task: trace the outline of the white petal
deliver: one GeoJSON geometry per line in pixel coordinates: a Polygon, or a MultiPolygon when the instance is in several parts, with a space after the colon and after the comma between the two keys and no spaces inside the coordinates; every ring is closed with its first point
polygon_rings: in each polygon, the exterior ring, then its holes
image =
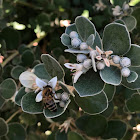
{"type": "Polygon", "coordinates": [[[43,96],[42,95],[42,91],[40,91],[37,95],[35,101],[38,102],[42,101],[43,96]]]}
{"type": "Polygon", "coordinates": [[[71,53],[77,53],[88,54],[89,52],[89,50],[81,50],[71,49],[67,49],[63,51],[71,53]]]}
{"type": "Polygon", "coordinates": [[[19,79],[21,83],[23,86],[28,88],[33,89],[33,84],[35,84],[36,77],[37,77],[34,73],[27,71],[26,71],[22,73],[21,74],[19,77],[19,79]]]}
{"type": "Polygon", "coordinates": [[[47,83],[42,80],[41,79],[37,77],[36,80],[36,84],[39,88],[43,89],[46,85],[47,87],[47,83]]]}
{"type": "Polygon", "coordinates": [[[69,69],[76,69],[76,65],[74,64],[69,63],[65,63],[64,66],[69,69]]]}
{"type": "Polygon", "coordinates": [[[48,83],[53,89],[55,89],[57,82],[57,76],[53,78],[48,82],[48,83]]]}
{"type": "Polygon", "coordinates": [[[77,71],[74,77],[74,81],[72,82],[76,83],[79,78],[82,74],[84,72],[80,71],[77,71]]]}
{"type": "Polygon", "coordinates": [[[96,73],[97,72],[95,60],[95,57],[93,56],[91,56],[92,64],[93,69],[96,73]]]}

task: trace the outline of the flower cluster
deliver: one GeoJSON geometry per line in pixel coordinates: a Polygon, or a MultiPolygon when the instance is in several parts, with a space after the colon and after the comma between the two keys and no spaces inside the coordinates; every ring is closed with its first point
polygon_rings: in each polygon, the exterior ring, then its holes
{"type": "MultiPolygon", "coordinates": [[[[71,39],[71,44],[73,47],[73,49],[66,49],[65,52],[75,53],[77,58],[77,63],[73,64],[69,63],[65,63],[64,65],[73,72],[74,80],[73,82],[76,83],[78,79],[82,74],[86,73],[89,69],[93,67],[93,69],[96,73],[98,68],[98,70],[103,70],[105,66],[110,67],[110,65],[109,56],[114,52],[112,51],[103,51],[97,46],[96,45],[96,49],[90,48],[92,47],[87,45],[89,44],[86,42],[82,42],[79,38],[79,36],[77,32],[76,31],[72,31],[69,35],[71,39]]],[[[93,43],[95,38],[93,35],[93,43]]]]}
{"type": "Polygon", "coordinates": [[[128,5],[125,1],[123,5],[122,8],[118,5],[114,7],[116,8],[112,8],[113,12],[114,17],[115,16],[119,16],[124,14],[128,12],[126,11],[128,11],[130,7],[129,8],[129,3],[128,5]]]}
{"type": "Polygon", "coordinates": [[[21,83],[26,89],[25,91],[28,92],[35,92],[36,95],[37,93],[35,101],[37,102],[41,102],[42,101],[44,97],[43,94],[46,91],[44,90],[46,87],[50,87],[52,90],[52,94],[51,92],[54,101],[55,103],[59,103],[60,108],[61,107],[65,107],[66,102],[69,100],[69,96],[68,93],[65,92],[61,93],[57,93],[55,92],[55,88],[57,84],[57,77],[52,78],[50,81],[43,80],[37,77],[34,73],[27,71],[23,72],[20,76],[19,79],[21,83]]]}

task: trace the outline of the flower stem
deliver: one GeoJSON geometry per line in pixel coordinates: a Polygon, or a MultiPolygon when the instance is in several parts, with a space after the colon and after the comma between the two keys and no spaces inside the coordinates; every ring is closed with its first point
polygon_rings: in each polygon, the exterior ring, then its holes
{"type": "MultiPolygon", "coordinates": [[[[3,67],[8,63],[15,57],[19,54],[19,52],[15,50],[14,53],[13,53],[0,65],[3,67]]],[[[36,39],[27,45],[28,48],[31,48],[35,42],[39,43],[46,35],[46,34],[42,36],[41,37],[36,39]]]]}
{"type": "Polygon", "coordinates": [[[23,111],[21,110],[20,108],[19,110],[12,114],[6,121],[6,123],[8,123],[19,113],[23,111]]]}

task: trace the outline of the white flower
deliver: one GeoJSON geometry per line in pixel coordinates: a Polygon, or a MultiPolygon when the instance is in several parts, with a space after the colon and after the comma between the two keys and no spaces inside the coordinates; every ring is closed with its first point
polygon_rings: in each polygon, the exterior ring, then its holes
{"type": "Polygon", "coordinates": [[[122,8],[125,12],[126,11],[129,9],[129,3],[128,5],[125,1],[122,8]]]}
{"type": "Polygon", "coordinates": [[[106,5],[104,5],[104,3],[100,0],[99,1],[99,2],[95,4],[97,11],[99,10],[103,11],[106,7],[106,5]]]}
{"type": "Polygon", "coordinates": [[[78,64],[65,63],[64,66],[68,68],[69,70],[70,68],[72,72],[74,72],[76,73],[73,73],[74,79],[74,81],[72,82],[76,83],[79,78],[82,74],[87,72],[89,70],[85,68],[84,67],[82,63],[78,64]]]}
{"type": "Polygon", "coordinates": [[[40,102],[41,101],[43,97],[42,96],[42,92],[45,86],[46,87],[48,85],[52,87],[52,91],[55,92],[55,90],[54,90],[56,86],[57,82],[57,77],[52,78],[49,82],[46,82],[37,77],[34,73],[26,71],[24,72],[20,75],[19,79],[22,85],[27,88],[32,89],[34,92],[35,90],[35,93],[39,92],[36,97],[36,102],[40,102]]]}
{"type": "Polygon", "coordinates": [[[114,17],[115,16],[118,16],[122,14],[122,11],[120,10],[122,10],[120,6],[116,5],[118,6],[115,6],[115,8],[112,8],[113,12],[114,17]]]}

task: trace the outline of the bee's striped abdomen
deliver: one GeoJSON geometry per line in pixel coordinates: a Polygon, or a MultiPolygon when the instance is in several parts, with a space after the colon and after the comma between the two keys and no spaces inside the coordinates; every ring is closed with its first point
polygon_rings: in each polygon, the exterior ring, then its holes
{"type": "Polygon", "coordinates": [[[44,103],[46,109],[47,107],[49,110],[54,112],[57,111],[57,106],[55,102],[52,100],[54,99],[50,100],[49,100],[44,103]]]}

